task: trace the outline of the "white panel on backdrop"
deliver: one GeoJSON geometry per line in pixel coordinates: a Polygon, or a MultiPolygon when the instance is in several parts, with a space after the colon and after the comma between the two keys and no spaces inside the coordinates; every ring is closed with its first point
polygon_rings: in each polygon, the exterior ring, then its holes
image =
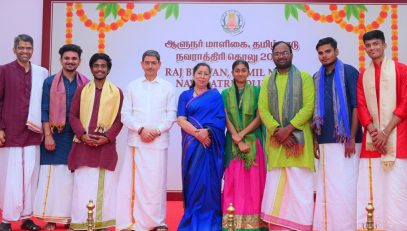
{"type": "Polygon", "coordinates": [[[34,52],[31,61],[36,64],[41,64],[41,55],[42,33],[43,0],[1,0],[0,15],[0,28],[1,32],[0,43],[0,65],[11,62],[11,61],[15,60],[15,56],[12,51],[14,38],[19,34],[27,34],[33,37],[34,41],[34,52]]]}
{"type": "MultiPolygon", "coordinates": [[[[86,15],[87,19],[99,23],[99,11],[96,9],[99,3],[85,3],[80,6],[73,4],[72,31],[72,42],[81,46],[84,50],[80,71],[90,76],[88,64],[89,57],[96,52],[102,43],[105,52],[110,55],[113,61],[113,67],[108,78],[124,90],[132,79],[144,77],[140,64],[142,53],[149,48],[160,52],[162,64],[159,75],[173,83],[177,90],[177,96],[188,88],[193,66],[202,61],[209,63],[213,69],[211,83],[220,90],[231,84],[231,65],[234,60],[240,58],[249,60],[251,71],[250,84],[259,85],[261,81],[274,67],[271,57],[271,46],[275,41],[282,40],[290,42],[294,50],[293,62],[297,67],[313,74],[320,66],[314,46],[320,38],[331,36],[339,42],[340,59],[358,68],[360,58],[358,34],[346,30],[350,30],[349,26],[343,28],[337,23],[320,22],[320,18],[333,13],[327,4],[308,5],[314,13],[308,11],[309,16],[301,10],[297,10],[298,20],[295,19],[295,12],[287,19],[287,4],[205,4],[191,3],[173,4],[173,9],[178,9],[178,18],[171,15],[166,19],[166,8],[154,14],[147,15],[143,12],[154,12],[154,3],[134,3],[134,9],[129,9],[128,12],[139,13],[138,17],[144,17],[143,21],[124,20],[123,25],[111,26],[111,23],[120,19],[120,15],[113,19],[113,13],[106,18],[104,24],[116,30],[105,31],[100,41],[98,31],[91,30],[89,21],[80,22],[80,16],[86,15]]],[[[52,3],[52,35],[51,68],[52,74],[60,69],[58,50],[66,41],[66,27],[67,3],[52,3]]],[[[171,132],[168,168],[168,190],[181,190],[181,139],[179,126],[175,124],[171,132]]],[[[386,54],[391,55],[391,9],[387,6],[386,15],[380,13],[384,7],[380,5],[366,5],[368,11],[364,13],[366,25],[382,17],[380,27],[388,37],[389,47],[386,54]]],[[[407,30],[400,26],[397,31],[398,35],[398,50],[406,50],[406,36],[407,30]]],[[[407,5],[398,5],[399,22],[406,21],[407,5]]],[[[126,128],[118,139],[118,152],[124,154],[126,128]]],[[[355,16],[348,19],[344,16],[342,20],[357,27],[359,23],[355,16]]],[[[122,8],[121,15],[129,3],[111,3],[122,8]]],[[[406,53],[399,53],[400,61],[406,60],[406,53]]],[[[338,5],[338,10],[343,9],[343,5],[338,5]]],[[[299,5],[289,5],[294,7],[299,5]]]]}

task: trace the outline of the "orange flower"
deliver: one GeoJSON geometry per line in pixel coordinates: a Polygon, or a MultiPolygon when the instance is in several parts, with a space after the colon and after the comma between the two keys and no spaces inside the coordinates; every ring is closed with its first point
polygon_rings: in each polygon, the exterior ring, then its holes
{"type": "Polygon", "coordinates": [[[143,19],[149,20],[151,17],[151,13],[149,12],[144,12],[143,17],[145,18],[143,19]]]}
{"type": "Polygon", "coordinates": [[[319,13],[314,13],[312,17],[315,21],[316,21],[320,20],[321,16],[319,13]]]}

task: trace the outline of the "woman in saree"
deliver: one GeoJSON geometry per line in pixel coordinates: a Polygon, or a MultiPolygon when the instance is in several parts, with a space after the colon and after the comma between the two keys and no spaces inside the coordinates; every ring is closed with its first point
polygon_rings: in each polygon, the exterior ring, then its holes
{"type": "Polygon", "coordinates": [[[236,230],[267,230],[267,224],[262,221],[260,217],[261,211],[261,203],[265,182],[266,174],[265,157],[262,145],[263,136],[261,122],[257,107],[260,89],[247,83],[247,79],[249,75],[249,64],[243,60],[236,60],[232,65],[233,85],[229,88],[225,89],[222,93],[226,114],[226,124],[227,128],[225,154],[225,160],[224,189],[222,198],[223,216],[223,229],[227,231],[227,209],[230,203],[234,205],[236,222],[235,226],[236,230]]]}
{"type": "Polygon", "coordinates": [[[193,69],[193,82],[189,90],[184,91],[179,97],[177,117],[177,121],[181,128],[182,132],[182,180],[185,212],[177,230],[182,231],[221,231],[222,223],[221,198],[221,184],[224,167],[224,160],[223,156],[225,141],[225,116],[224,107],[221,96],[217,89],[211,89],[209,83],[211,69],[209,65],[204,63],[198,63],[193,69]]]}

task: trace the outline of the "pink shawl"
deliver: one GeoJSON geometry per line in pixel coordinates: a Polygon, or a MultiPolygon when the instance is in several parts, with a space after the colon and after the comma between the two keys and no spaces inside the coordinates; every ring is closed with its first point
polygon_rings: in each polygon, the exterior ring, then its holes
{"type": "MultiPolygon", "coordinates": [[[[64,128],[66,121],[66,93],[64,84],[62,76],[62,69],[55,76],[52,82],[50,92],[50,104],[49,108],[50,112],[49,121],[51,130],[53,133],[54,128],[58,128],[57,129],[60,134],[64,128]]],[[[90,81],[83,75],[78,72],[77,71],[76,76],[77,89],[90,81]]]]}

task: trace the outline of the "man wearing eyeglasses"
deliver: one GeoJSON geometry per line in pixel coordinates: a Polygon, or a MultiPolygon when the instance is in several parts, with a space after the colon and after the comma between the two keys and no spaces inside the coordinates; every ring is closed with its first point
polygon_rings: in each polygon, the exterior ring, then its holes
{"type": "Polygon", "coordinates": [[[30,62],[33,52],[33,38],[25,34],[21,34],[14,38],[14,46],[13,51],[16,56],[16,60],[12,62],[0,67],[0,207],[3,212],[0,227],[0,231],[11,231],[11,222],[22,220],[21,229],[30,230],[38,230],[41,228],[30,219],[33,211],[33,201],[37,186],[38,179],[40,151],[40,145],[43,133],[41,121],[41,105],[42,87],[44,79],[48,76],[48,72],[45,68],[35,65],[30,62]]]}
{"type": "Polygon", "coordinates": [[[275,230],[292,230],[311,231],[313,218],[313,179],[314,165],[313,138],[310,126],[314,107],[314,87],[313,80],[310,74],[301,71],[292,64],[293,55],[291,46],[288,42],[278,41],[273,46],[273,59],[276,67],[270,76],[264,78],[261,88],[258,106],[260,116],[267,130],[265,142],[268,166],[265,189],[262,203],[261,214],[262,219],[269,223],[269,228],[275,230]]]}

